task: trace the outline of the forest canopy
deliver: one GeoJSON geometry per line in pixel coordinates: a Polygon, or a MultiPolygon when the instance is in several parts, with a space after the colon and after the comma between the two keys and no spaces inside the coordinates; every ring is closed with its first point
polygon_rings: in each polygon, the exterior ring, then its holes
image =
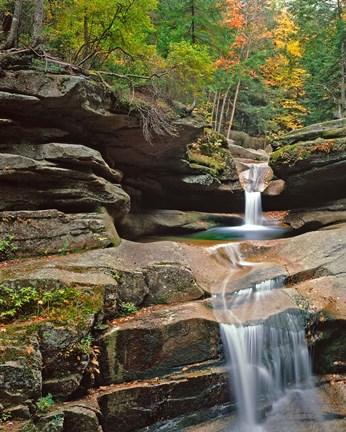
{"type": "Polygon", "coordinates": [[[9,51],[30,50],[38,55],[45,67],[54,70],[54,65],[64,62],[98,74],[117,91],[146,87],[156,98],[197,106],[198,111],[214,129],[229,136],[231,129],[242,130],[254,135],[277,136],[297,127],[315,122],[344,117],[346,112],[345,82],[346,0],[97,0],[0,0],[0,16],[2,23],[0,38],[1,49],[9,51]]]}

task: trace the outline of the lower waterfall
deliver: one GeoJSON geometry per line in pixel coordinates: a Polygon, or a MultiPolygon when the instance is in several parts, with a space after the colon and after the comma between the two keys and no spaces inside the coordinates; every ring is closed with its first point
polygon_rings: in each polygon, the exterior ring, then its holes
{"type": "MultiPolygon", "coordinates": [[[[282,287],[285,278],[281,277],[260,281],[248,287],[237,290],[233,289],[233,276],[252,267],[255,271],[256,264],[242,261],[238,242],[215,246],[210,249],[215,258],[229,264],[230,273],[216,290],[213,296],[214,310],[220,324],[220,329],[226,357],[231,389],[236,401],[238,416],[237,424],[230,430],[236,432],[271,432],[296,431],[294,424],[283,428],[282,422],[278,420],[287,407],[296,404],[303,409],[305,418],[318,422],[318,413],[309,354],[305,336],[305,319],[299,309],[283,310],[261,320],[252,315],[263,305],[259,301],[266,296],[275,295],[275,290],[282,287]]],[[[248,171],[245,195],[245,227],[260,231],[264,229],[261,204],[261,191],[266,164],[251,165],[248,171]]]]}
{"type": "MultiPolygon", "coordinates": [[[[296,404],[304,412],[303,416],[309,421],[318,422],[319,416],[309,353],[305,336],[305,316],[298,310],[287,310],[271,316],[261,322],[252,324],[251,311],[256,309],[256,305],[282,287],[285,277],[278,277],[253,284],[250,288],[229,292],[229,288],[233,285],[231,275],[213,295],[214,310],[220,324],[220,329],[227,363],[226,367],[229,374],[231,393],[236,401],[238,416],[237,424],[229,431],[240,432],[281,432],[282,412],[296,404]],[[237,315],[238,308],[246,309],[246,319],[237,315]]],[[[214,246],[211,250],[216,259],[228,259],[230,267],[237,272],[255,264],[242,261],[239,251],[239,243],[214,246]]],[[[295,426],[291,424],[286,431],[295,432],[295,426]]]]}

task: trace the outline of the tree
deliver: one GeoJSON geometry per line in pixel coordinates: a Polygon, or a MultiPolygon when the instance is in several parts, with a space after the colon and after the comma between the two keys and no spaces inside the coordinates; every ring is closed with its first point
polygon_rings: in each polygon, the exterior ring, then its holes
{"type": "Polygon", "coordinates": [[[156,0],[64,0],[65,8],[61,4],[61,0],[51,0],[48,19],[50,28],[49,37],[49,42],[52,48],[67,60],[77,64],[92,67],[98,67],[108,62],[126,67],[126,61],[133,61],[134,57],[142,55],[148,45],[148,36],[153,29],[150,14],[157,4],[156,0]]]}
{"type": "Polygon", "coordinates": [[[44,18],[44,4],[43,0],[34,0],[29,2],[25,2],[22,0],[15,0],[14,6],[12,1],[7,4],[3,4],[2,7],[6,6],[13,9],[13,14],[7,11],[4,15],[9,23],[9,17],[11,17],[11,24],[3,49],[11,49],[18,45],[20,34],[22,32],[26,39],[30,41],[31,38],[31,45],[34,49],[40,42],[41,35],[44,18]]]}
{"type": "Polygon", "coordinates": [[[335,117],[345,116],[346,107],[345,86],[345,41],[346,37],[345,10],[345,2],[340,0],[292,0],[289,4],[289,9],[295,18],[299,31],[299,35],[304,51],[302,63],[308,74],[305,87],[306,94],[304,100],[304,105],[309,109],[309,113],[306,117],[306,123],[326,120],[335,117]]]}
{"type": "Polygon", "coordinates": [[[218,66],[226,69],[230,76],[230,86],[233,87],[233,98],[227,133],[227,138],[229,138],[233,124],[242,81],[247,79],[256,77],[260,65],[263,61],[263,54],[271,37],[271,33],[268,28],[268,15],[269,9],[267,0],[227,0],[224,21],[228,27],[232,30],[234,37],[233,43],[230,46],[226,57],[221,58],[217,63],[218,66]]]}
{"type": "Polygon", "coordinates": [[[5,49],[9,49],[13,48],[16,44],[18,39],[19,33],[19,27],[22,13],[23,5],[23,0],[16,0],[15,3],[11,26],[10,29],[7,39],[3,48],[5,49]]]}
{"type": "Polygon", "coordinates": [[[155,23],[157,27],[157,43],[158,49],[165,57],[168,53],[170,44],[184,40],[193,44],[199,44],[211,47],[217,50],[222,36],[220,33],[221,27],[219,24],[221,17],[221,13],[224,0],[161,0],[158,4],[158,8],[155,17],[155,23]]]}
{"type": "Polygon", "coordinates": [[[207,86],[211,81],[215,67],[206,47],[195,45],[185,41],[177,43],[171,44],[170,51],[167,57],[167,65],[169,72],[169,84],[167,90],[172,99],[177,99],[185,103],[191,103],[192,101],[202,97],[205,91],[207,86]]]}
{"type": "Polygon", "coordinates": [[[267,60],[263,68],[263,72],[266,84],[271,87],[278,89],[280,93],[278,100],[281,109],[279,113],[272,119],[273,129],[280,133],[302,126],[302,115],[306,114],[307,110],[300,102],[304,94],[304,86],[307,73],[302,67],[300,63],[304,54],[297,35],[298,29],[293,21],[293,17],[286,9],[278,14],[276,27],[273,31],[274,53],[267,60]]]}
{"type": "Polygon", "coordinates": [[[34,19],[33,28],[33,32],[32,47],[36,47],[40,42],[41,35],[43,22],[44,18],[44,4],[43,0],[35,0],[34,19]]]}

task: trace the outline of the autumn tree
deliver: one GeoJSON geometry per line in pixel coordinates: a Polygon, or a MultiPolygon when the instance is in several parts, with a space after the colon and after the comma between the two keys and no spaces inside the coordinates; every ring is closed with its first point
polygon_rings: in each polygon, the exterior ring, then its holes
{"type": "Polygon", "coordinates": [[[247,80],[256,78],[261,65],[264,60],[266,48],[271,37],[271,33],[268,25],[269,21],[269,5],[267,0],[227,0],[224,15],[224,22],[232,32],[233,36],[233,41],[228,49],[227,55],[219,59],[217,66],[226,70],[229,76],[229,86],[226,92],[226,96],[230,91],[233,94],[227,132],[227,137],[229,137],[233,124],[242,82],[247,80]]]}
{"type": "Polygon", "coordinates": [[[302,116],[307,113],[307,109],[302,105],[301,100],[304,95],[304,86],[307,76],[307,72],[301,67],[301,61],[304,53],[298,38],[298,29],[291,14],[287,10],[283,10],[277,17],[277,23],[276,27],[273,31],[274,53],[268,58],[262,70],[267,85],[279,90],[280,94],[278,98],[280,109],[278,113],[271,121],[273,130],[280,133],[302,126],[302,116]]]}

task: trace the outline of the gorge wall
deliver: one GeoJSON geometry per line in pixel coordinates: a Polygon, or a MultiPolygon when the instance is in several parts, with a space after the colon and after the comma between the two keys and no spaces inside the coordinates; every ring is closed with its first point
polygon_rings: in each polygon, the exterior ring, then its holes
{"type": "MultiPolygon", "coordinates": [[[[30,60],[12,62],[3,58],[0,80],[0,248],[0,287],[3,309],[0,330],[0,414],[12,418],[11,430],[72,432],[117,431],[138,431],[158,421],[185,415],[192,424],[203,420],[203,410],[213,416],[213,407],[224,405],[234,407],[234,399],[229,395],[223,363],[224,357],[217,324],[210,302],[211,287],[229,272],[228,263],[215,261],[204,247],[174,242],[138,243],[120,239],[118,232],[132,238],[154,233],[191,232],[212,226],[242,224],[240,214],[222,214],[243,211],[243,192],[238,176],[247,162],[264,158],[265,154],[229,146],[233,157],[226,171],[216,173],[211,168],[188,160],[188,145],[197,140],[204,126],[195,116],[172,119],[177,135],[154,135],[151,143],[143,138],[141,114],[91,76],[76,76],[63,69],[47,72],[29,67],[30,60]],[[56,403],[48,410],[38,408],[50,393],[56,403]]],[[[264,202],[267,210],[285,209],[284,224],[302,232],[318,228],[322,230],[276,241],[242,242],[242,255],[253,263],[264,262],[254,273],[235,277],[234,290],[280,275],[286,280],[275,304],[267,304],[256,318],[260,323],[290,308],[305,317],[310,342],[318,356],[316,371],[323,375],[321,389],[333,382],[335,392],[342,395],[345,370],[345,354],[342,339],[346,316],[344,259],[345,235],[345,150],[346,122],[340,121],[289,134],[270,156],[273,182],[284,180],[285,188],[279,196],[268,189],[264,202]]],[[[331,420],[339,428],[343,408],[341,395],[333,406],[325,405],[333,414],[331,420]]],[[[146,108],[153,102],[145,98],[146,108]]]]}

